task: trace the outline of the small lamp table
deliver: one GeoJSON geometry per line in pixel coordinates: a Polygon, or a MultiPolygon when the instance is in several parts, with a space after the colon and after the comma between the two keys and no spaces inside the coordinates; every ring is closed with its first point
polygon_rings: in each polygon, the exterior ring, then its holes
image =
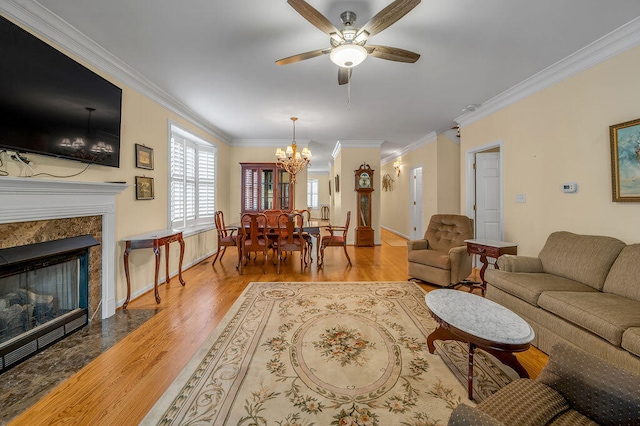
{"type": "MultiPolygon", "coordinates": [[[[470,239],[464,241],[467,245],[467,253],[471,255],[476,254],[480,255],[480,261],[482,262],[482,266],[480,272],[482,295],[486,289],[486,283],[484,275],[489,263],[487,257],[495,258],[496,260],[502,255],[507,254],[516,255],[518,245],[513,243],[486,239],[470,239]]],[[[498,265],[494,262],[494,267],[499,270],[498,265]]]]}

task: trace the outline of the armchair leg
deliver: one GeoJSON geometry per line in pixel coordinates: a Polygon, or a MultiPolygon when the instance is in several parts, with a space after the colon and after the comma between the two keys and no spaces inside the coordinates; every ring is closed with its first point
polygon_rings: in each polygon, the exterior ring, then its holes
{"type": "Polygon", "coordinates": [[[349,255],[347,251],[347,249],[346,245],[343,246],[345,254],[347,258],[348,262],[350,266],[352,265],[349,255]]]}

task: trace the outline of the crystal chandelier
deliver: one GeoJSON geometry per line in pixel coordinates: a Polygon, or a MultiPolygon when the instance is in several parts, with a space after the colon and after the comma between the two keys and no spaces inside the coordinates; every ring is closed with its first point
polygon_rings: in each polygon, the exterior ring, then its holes
{"type": "Polygon", "coordinates": [[[296,183],[296,174],[298,173],[308,166],[311,160],[312,155],[309,149],[305,147],[300,154],[297,150],[297,146],[295,138],[295,124],[298,119],[297,117],[291,117],[293,124],[293,137],[292,144],[288,146],[284,151],[280,148],[278,148],[275,154],[277,161],[276,166],[288,172],[291,176],[291,182],[296,183]]]}

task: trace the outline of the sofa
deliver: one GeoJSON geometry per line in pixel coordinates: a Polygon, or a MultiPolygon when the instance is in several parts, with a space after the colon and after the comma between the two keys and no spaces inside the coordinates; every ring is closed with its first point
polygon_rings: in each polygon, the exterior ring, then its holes
{"type": "Polygon", "coordinates": [[[467,253],[465,240],[474,238],[473,221],[465,215],[445,214],[437,214],[432,216],[424,235],[423,239],[407,241],[408,277],[445,287],[454,285],[466,279],[472,273],[472,259],[467,253]]]}
{"type": "Polygon", "coordinates": [[[640,374],[640,244],[628,245],[615,238],[604,236],[581,235],[563,231],[551,233],[537,257],[505,255],[500,257],[497,262],[499,269],[488,269],[485,274],[487,285],[486,297],[516,312],[532,326],[536,335],[532,344],[547,354],[556,343],[564,343],[573,345],[630,371],[640,374]]]}
{"type": "Polygon", "coordinates": [[[548,362],[536,380],[520,379],[513,381],[474,407],[463,403],[458,405],[453,411],[449,420],[448,426],[475,425],[491,426],[592,425],[640,425],[640,376],[605,361],[600,358],[565,344],[558,344],[552,348],[548,362]]]}

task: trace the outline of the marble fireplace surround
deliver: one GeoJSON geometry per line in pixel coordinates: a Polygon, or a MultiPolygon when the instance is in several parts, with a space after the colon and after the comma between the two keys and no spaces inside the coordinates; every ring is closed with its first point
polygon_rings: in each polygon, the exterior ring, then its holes
{"type": "Polygon", "coordinates": [[[0,177],[0,223],[10,223],[92,216],[102,216],[101,275],[102,297],[101,318],[105,319],[115,314],[116,306],[116,238],[115,227],[116,195],[128,187],[126,184],[112,183],[86,182],[13,177],[0,177]]]}

